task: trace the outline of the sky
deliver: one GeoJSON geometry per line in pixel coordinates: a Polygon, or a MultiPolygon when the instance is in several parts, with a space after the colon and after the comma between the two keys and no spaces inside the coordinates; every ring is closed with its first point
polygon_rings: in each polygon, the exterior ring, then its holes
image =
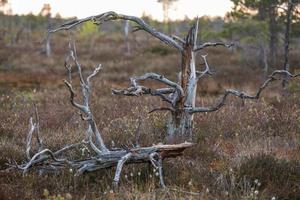
{"type": "MultiPolygon", "coordinates": [[[[75,16],[81,18],[102,13],[108,11],[115,11],[120,13],[129,15],[140,16],[144,13],[151,16],[156,19],[161,20],[163,19],[162,5],[156,2],[158,0],[83,0],[85,1],[79,0],[10,0],[10,4],[13,14],[27,14],[31,12],[37,15],[45,3],[49,3],[51,5],[53,16],[57,13],[64,17],[73,17],[75,16]]],[[[227,11],[230,11],[232,4],[229,0],[180,0],[171,7],[169,14],[169,18],[173,20],[176,19],[181,19],[187,16],[191,18],[198,16],[200,17],[204,15],[213,16],[224,16],[227,11]]]]}

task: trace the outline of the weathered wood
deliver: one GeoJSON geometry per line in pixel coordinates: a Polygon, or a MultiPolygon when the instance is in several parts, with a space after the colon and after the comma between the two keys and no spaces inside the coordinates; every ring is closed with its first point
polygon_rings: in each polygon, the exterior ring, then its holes
{"type": "MultiPolygon", "coordinates": [[[[81,91],[83,99],[83,103],[81,104],[76,102],[75,99],[75,92],[72,86],[69,82],[65,80],[64,82],[68,89],[69,89],[70,95],[70,101],[72,105],[82,113],[82,119],[88,122],[87,136],[89,139],[90,144],[92,148],[97,154],[101,154],[104,152],[108,152],[108,150],[106,146],[105,145],[99,130],[98,129],[91,110],[89,105],[90,101],[91,89],[91,79],[98,74],[101,68],[101,65],[98,65],[90,75],[85,80],[83,76],[81,66],[77,58],[77,53],[75,43],[74,41],[72,46],[71,42],[71,38],[70,40],[69,46],[70,50],[70,55],[67,57],[72,59],[77,69],[77,73],[80,80],[80,83],[81,91]],[[94,135],[96,139],[96,143],[94,143],[92,139],[94,135]]],[[[69,79],[71,79],[71,68],[67,67],[69,75],[69,79]]],[[[69,64],[65,64],[66,67],[69,64]]]]}
{"type": "Polygon", "coordinates": [[[126,20],[131,21],[135,23],[139,26],[139,29],[146,31],[154,37],[160,40],[168,45],[172,46],[181,51],[182,49],[181,45],[171,37],[163,33],[158,31],[149,25],[142,19],[137,17],[120,14],[119,14],[115,12],[108,12],[89,17],[83,19],[73,20],[65,23],[59,27],[48,32],[53,33],[62,30],[69,30],[82,23],[89,21],[91,21],[96,24],[100,24],[106,21],[111,21],[120,19],[121,20],[126,20]]]}
{"type": "MultiPolygon", "coordinates": [[[[30,118],[30,128],[28,133],[25,153],[28,159],[25,163],[21,164],[12,163],[10,169],[16,169],[21,170],[24,174],[31,169],[56,170],[63,168],[71,169],[75,171],[75,175],[78,176],[86,172],[90,172],[101,169],[116,167],[116,171],[114,179],[114,185],[118,185],[122,170],[124,164],[141,163],[150,163],[159,171],[161,187],[165,187],[163,176],[162,161],[166,158],[180,156],[186,148],[193,146],[193,143],[185,143],[169,145],[158,144],[148,147],[137,147],[129,149],[107,149],[95,122],[92,112],[89,105],[91,93],[91,79],[98,73],[101,68],[101,64],[85,79],[81,71],[81,66],[77,58],[75,44],[71,45],[70,41],[70,54],[65,64],[68,71],[68,80],[64,82],[70,93],[70,104],[81,112],[81,118],[88,123],[87,134],[87,139],[75,144],[68,145],[55,152],[49,149],[43,149],[42,141],[39,137],[39,122],[34,123],[32,118],[30,118]],[[72,75],[71,77],[72,68],[68,61],[71,58],[75,64],[80,82],[80,86],[83,104],[75,101],[75,91],[71,83],[72,75]],[[65,157],[66,153],[82,147],[87,148],[91,150],[91,154],[87,157],[77,160],[71,160],[65,157]],[[36,152],[31,158],[31,141],[34,131],[38,132],[38,138],[37,142],[39,146],[38,152],[36,152]]],[[[159,81],[166,84],[172,88],[159,89],[155,92],[161,95],[170,94],[170,89],[173,91],[177,91],[178,94],[183,95],[182,87],[158,74],[150,73],[132,80],[132,86],[136,91],[132,90],[127,93],[139,93],[139,86],[137,82],[141,80],[152,79],[159,81]]],[[[37,110],[36,112],[36,118],[38,122],[37,110]]],[[[140,89],[143,92],[148,92],[142,89],[140,89]]]]}
{"type": "Polygon", "coordinates": [[[193,146],[193,143],[185,142],[185,143],[169,145],[158,144],[149,147],[135,148],[125,150],[123,149],[115,150],[111,150],[108,152],[94,157],[90,157],[80,160],[70,160],[59,158],[57,157],[63,157],[62,154],[74,149],[84,143],[77,143],[75,147],[75,145],[69,145],[54,153],[50,149],[45,149],[37,153],[33,156],[29,162],[19,165],[12,165],[11,169],[18,169],[25,173],[32,169],[36,169],[53,170],[65,168],[74,170],[76,177],[86,172],[90,172],[98,170],[107,168],[116,167],[116,174],[114,179],[115,183],[119,181],[122,167],[124,164],[145,163],[152,163],[153,159],[153,154],[157,154],[159,159],[163,160],[167,158],[173,158],[182,155],[184,150],[193,146]]]}
{"type": "Polygon", "coordinates": [[[30,159],[30,153],[31,147],[32,135],[34,131],[36,128],[36,124],[33,123],[33,121],[32,116],[29,121],[30,126],[29,131],[27,136],[26,149],[26,153],[27,159],[30,159]]]}
{"type": "Polygon", "coordinates": [[[267,88],[270,83],[274,81],[284,79],[281,77],[294,78],[299,77],[300,75],[300,74],[291,74],[290,72],[283,70],[275,70],[261,85],[257,91],[254,95],[247,94],[246,92],[240,91],[233,89],[226,89],[224,94],[221,99],[216,105],[209,107],[200,107],[190,108],[186,108],[186,112],[187,111],[191,113],[204,112],[213,112],[218,110],[225,105],[227,98],[231,95],[240,98],[244,100],[245,99],[255,100],[259,99],[262,92],[267,88]]]}
{"type": "Polygon", "coordinates": [[[169,136],[174,137],[174,135],[186,135],[191,136],[192,132],[193,120],[193,114],[185,112],[185,107],[194,107],[195,105],[197,85],[197,80],[195,62],[195,54],[194,50],[197,45],[198,23],[198,19],[195,25],[191,28],[186,38],[185,42],[183,46],[181,66],[181,86],[184,92],[184,96],[180,98],[178,103],[176,106],[174,114],[171,117],[169,125],[169,136]]]}

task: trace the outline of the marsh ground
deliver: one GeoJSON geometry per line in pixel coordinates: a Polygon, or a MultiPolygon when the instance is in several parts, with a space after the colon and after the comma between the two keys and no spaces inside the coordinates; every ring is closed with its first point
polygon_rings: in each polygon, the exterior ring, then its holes
{"type": "MultiPolygon", "coordinates": [[[[111,184],[114,170],[103,170],[76,178],[68,170],[57,173],[39,175],[33,171],[24,176],[17,172],[0,172],[0,199],[181,199],[272,199],[300,199],[300,80],[294,80],[289,83],[289,95],[282,97],[280,83],[275,83],[263,93],[263,98],[257,101],[243,101],[234,98],[222,109],[213,113],[196,114],[193,141],[197,144],[181,157],[164,161],[165,179],[169,189],[163,190],[159,188],[157,176],[147,164],[125,166],[121,182],[121,187],[117,190],[111,190],[111,184]]],[[[63,82],[67,75],[64,65],[65,56],[68,52],[68,39],[66,34],[60,33],[52,38],[53,54],[48,59],[42,51],[43,47],[40,39],[33,39],[18,45],[0,45],[1,64],[0,76],[0,168],[5,170],[7,161],[15,160],[20,164],[25,158],[25,143],[29,119],[34,113],[32,102],[35,102],[39,110],[42,136],[48,148],[57,149],[63,145],[81,140],[84,136],[85,126],[76,111],[69,105],[68,94],[63,82]]],[[[107,34],[85,38],[77,37],[77,47],[80,61],[86,74],[97,64],[102,63],[103,69],[93,82],[92,108],[100,129],[108,146],[125,144],[130,146],[134,140],[139,118],[141,123],[141,146],[163,142],[166,134],[165,123],[169,114],[163,112],[148,114],[151,109],[162,104],[154,97],[120,97],[111,94],[111,89],[127,87],[129,77],[149,72],[157,72],[175,80],[180,64],[179,53],[138,32],[131,40],[131,55],[127,55],[124,38],[117,34],[107,34]]],[[[251,54],[247,63],[243,60],[239,50],[229,50],[221,48],[212,48],[202,54],[208,53],[208,61],[216,73],[213,77],[204,78],[199,84],[197,105],[210,105],[216,103],[224,88],[235,88],[254,93],[263,79],[259,66],[251,66],[251,54]]],[[[293,71],[299,71],[299,59],[296,51],[292,51],[291,67],[293,71]]],[[[154,83],[148,82],[154,87],[154,83]]]]}

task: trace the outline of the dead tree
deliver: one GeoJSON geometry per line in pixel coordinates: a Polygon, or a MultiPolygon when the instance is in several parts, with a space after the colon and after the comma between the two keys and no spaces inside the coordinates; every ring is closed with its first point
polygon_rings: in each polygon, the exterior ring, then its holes
{"type": "MultiPolygon", "coordinates": [[[[47,29],[49,30],[51,26],[50,21],[51,23],[51,8],[50,4],[44,4],[42,9],[41,10],[39,14],[40,15],[46,18],[47,20],[47,29]]],[[[45,44],[44,51],[47,57],[51,57],[51,38],[50,34],[47,34],[46,38],[45,39],[45,44]]]]}
{"type": "Polygon", "coordinates": [[[195,107],[197,81],[203,76],[211,72],[208,71],[200,72],[196,72],[195,53],[205,48],[213,46],[222,46],[229,47],[232,45],[220,42],[216,43],[205,43],[198,46],[197,42],[198,22],[190,29],[185,39],[183,39],[177,36],[170,36],[158,31],[149,25],[143,20],[137,17],[120,14],[113,12],[109,12],[98,15],[89,17],[83,19],[70,21],[51,31],[52,32],[56,32],[62,30],[69,30],[80,24],[88,21],[92,21],[96,24],[101,24],[102,22],[114,20],[126,20],[134,22],[137,24],[134,30],[143,30],[170,46],[175,48],[181,53],[181,62],[180,83],[177,83],[157,74],[151,73],[147,74],[139,79],[152,79],[164,83],[169,87],[156,90],[150,90],[142,87],[133,87],[131,92],[113,90],[115,94],[127,94],[131,93],[135,95],[140,94],[150,94],[161,97],[165,101],[171,104],[172,106],[167,108],[157,109],[158,110],[167,110],[172,111],[170,122],[168,126],[169,134],[171,135],[184,133],[191,134],[192,123],[193,119],[193,114],[186,112],[186,108],[191,108],[195,107]],[[165,95],[171,95],[168,97],[165,95]]]}
{"type": "Polygon", "coordinates": [[[169,15],[169,11],[173,3],[177,2],[179,0],[157,0],[157,2],[162,4],[163,14],[163,21],[166,25],[167,27],[167,31],[169,34],[170,30],[169,15]]]}
{"type": "Polygon", "coordinates": [[[85,172],[90,172],[101,169],[116,167],[115,175],[113,181],[116,186],[119,182],[123,164],[142,163],[148,163],[158,170],[161,186],[165,187],[163,175],[162,161],[166,158],[180,156],[186,148],[190,147],[194,144],[188,142],[172,145],[167,145],[159,144],[148,147],[138,147],[122,149],[120,148],[108,149],[105,144],[100,131],[97,126],[90,106],[91,92],[91,79],[98,74],[101,69],[101,65],[97,66],[91,74],[86,78],[83,77],[81,65],[78,60],[75,45],[70,44],[71,50],[65,65],[68,71],[68,80],[65,80],[64,82],[70,94],[70,102],[73,107],[80,111],[82,120],[87,123],[86,138],[77,143],[67,145],[56,151],[45,148],[41,139],[37,111],[36,115],[37,122],[34,123],[31,117],[29,122],[30,126],[27,138],[25,154],[28,160],[22,164],[10,163],[10,168],[7,170],[16,169],[20,170],[24,173],[31,169],[36,169],[45,171],[62,169],[63,168],[70,169],[75,172],[75,176],[79,176],[85,172]],[[82,103],[79,103],[76,99],[76,91],[72,84],[72,65],[68,61],[73,61],[73,65],[76,69],[76,74],[79,78],[82,103]],[[80,159],[72,160],[67,157],[67,152],[74,151],[77,149],[81,150],[88,149],[91,155],[81,157],[80,159]],[[36,133],[38,149],[36,153],[32,151],[32,137],[34,133],[36,133]]]}
{"type": "Polygon", "coordinates": [[[172,4],[178,0],[157,0],[158,3],[162,3],[163,11],[163,19],[164,23],[168,23],[169,21],[169,10],[172,4]]]}
{"type": "Polygon", "coordinates": [[[131,96],[148,95],[157,96],[167,103],[167,107],[158,108],[151,111],[169,111],[171,115],[168,125],[168,133],[171,139],[174,135],[182,137],[186,135],[190,136],[192,134],[193,120],[193,114],[200,112],[212,112],[217,110],[224,106],[226,100],[229,95],[233,95],[245,99],[258,99],[263,89],[272,81],[277,80],[276,75],[287,75],[287,77],[295,77],[299,75],[293,75],[289,72],[284,70],[278,70],[272,73],[270,77],[262,84],[258,92],[253,96],[246,94],[246,93],[231,89],[226,90],[224,95],[219,103],[211,107],[196,107],[196,98],[197,82],[203,77],[207,75],[212,75],[210,68],[205,55],[201,55],[204,62],[205,69],[202,71],[196,71],[196,53],[208,47],[224,46],[228,48],[232,46],[232,44],[226,44],[222,42],[197,44],[198,19],[185,38],[181,38],[177,36],[170,36],[158,31],[147,24],[142,19],[132,16],[125,15],[112,12],[107,12],[102,14],[68,22],[50,32],[56,32],[62,30],[69,30],[84,22],[91,21],[96,24],[100,24],[106,21],[119,20],[128,20],[136,23],[137,25],[136,30],[144,30],[156,38],[168,45],[177,49],[181,56],[181,67],[178,81],[172,81],[161,75],[154,73],[147,73],[143,76],[131,78],[131,85],[128,89],[113,90],[114,95],[115,94],[131,96]],[[156,89],[152,89],[145,86],[139,85],[139,82],[144,80],[153,80],[164,84],[167,87],[156,89]]]}

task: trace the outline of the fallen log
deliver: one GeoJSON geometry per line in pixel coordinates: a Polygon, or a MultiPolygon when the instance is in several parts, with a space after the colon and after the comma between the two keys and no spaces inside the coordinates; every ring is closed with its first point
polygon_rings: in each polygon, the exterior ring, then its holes
{"type": "MultiPolygon", "coordinates": [[[[110,168],[112,167],[116,167],[116,171],[113,183],[117,185],[120,179],[120,175],[124,164],[147,163],[151,163],[153,167],[159,171],[160,179],[160,183],[162,187],[165,187],[163,176],[162,161],[167,158],[171,158],[181,156],[184,150],[193,146],[195,144],[188,142],[179,144],[170,144],[166,145],[162,144],[152,145],[154,146],[146,147],[135,148],[124,150],[126,149],[111,150],[104,154],[98,155],[94,157],[89,157],[84,159],[76,160],[70,160],[57,158],[58,153],[60,154],[66,151],[61,151],[53,152],[48,149],[45,149],[38,153],[33,156],[29,161],[25,163],[20,165],[16,164],[10,164],[12,170],[13,168],[21,170],[25,175],[30,169],[45,170],[55,170],[64,168],[69,169],[75,172],[75,176],[81,175],[85,172],[92,172],[97,170],[110,168]]],[[[79,145],[75,146],[79,148],[79,145]]]]}

